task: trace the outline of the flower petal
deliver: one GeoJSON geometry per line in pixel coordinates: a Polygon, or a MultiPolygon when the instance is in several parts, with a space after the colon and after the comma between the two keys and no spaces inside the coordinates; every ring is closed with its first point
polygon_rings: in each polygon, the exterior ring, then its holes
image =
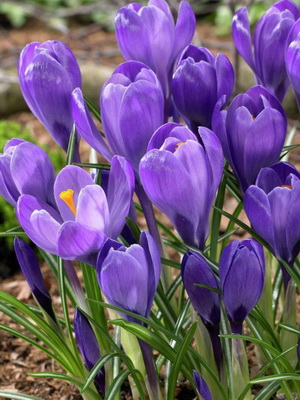
{"type": "Polygon", "coordinates": [[[54,186],[54,192],[56,203],[62,217],[64,221],[71,220],[75,220],[75,216],[68,205],[59,197],[61,193],[70,189],[74,191],[73,196],[74,204],[76,209],[77,205],[78,197],[80,192],[85,186],[94,184],[92,177],[83,169],[77,166],[72,165],[68,165],[61,170],[56,179],[54,186]]]}
{"type": "Polygon", "coordinates": [[[110,236],[113,240],[117,238],[125,224],[125,219],[129,214],[134,187],[135,179],[133,170],[130,163],[125,158],[118,156],[114,156],[111,163],[107,192],[107,200],[109,208],[110,222],[110,236]]]}
{"type": "Polygon", "coordinates": [[[105,233],[81,223],[72,221],[68,221],[62,224],[60,231],[58,233],[57,247],[58,255],[65,260],[76,260],[84,262],[94,266],[96,265],[96,261],[99,250],[106,239],[105,233]]]}
{"type": "Polygon", "coordinates": [[[80,192],[78,197],[77,206],[77,211],[75,219],[79,223],[100,231],[107,234],[109,231],[109,226],[110,218],[108,205],[105,193],[101,186],[94,184],[85,186],[80,192]]]}
{"type": "Polygon", "coordinates": [[[235,45],[237,49],[241,55],[245,60],[253,71],[255,72],[255,65],[252,51],[250,26],[247,7],[241,7],[235,14],[232,21],[232,34],[235,45]]]}
{"type": "Polygon", "coordinates": [[[85,102],[83,96],[82,92],[80,88],[76,88],[72,93],[71,103],[73,120],[76,124],[76,129],[78,133],[88,144],[109,161],[111,160],[112,154],[94,123],[88,110],[85,102]]]}

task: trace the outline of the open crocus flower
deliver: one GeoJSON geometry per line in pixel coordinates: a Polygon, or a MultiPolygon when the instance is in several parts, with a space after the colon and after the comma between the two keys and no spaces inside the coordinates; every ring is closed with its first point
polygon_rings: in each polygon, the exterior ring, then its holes
{"type": "MultiPolygon", "coordinates": [[[[262,169],[257,178],[256,184],[249,187],[245,194],[244,202],[245,210],[253,228],[270,246],[275,256],[284,259],[288,264],[292,265],[300,250],[300,174],[290,163],[280,162],[269,168],[262,169]]],[[[286,287],[290,278],[283,268],[284,283],[286,287]]]]}
{"type": "MultiPolygon", "coordinates": [[[[20,56],[18,69],[21,91],[28,106],[33,113],[45,127],[57,143],[67,152],[71,130],[72,132],[73,120],[71,110],[71,93],[77,87],[81,87],[81,75],[78,63],[73,53],[63,42],[57,41],[47,41],[43,43],[34,42],[27,45],[22,51],[20,56]]],[[[76,146],[76,152],[75,157],[79,157],[76,146]]]]}
{"type": "Polygon", "coordinates": [[[291,83],[295,92],[299,111],[300,109],[300,75],[299,70],[300,48],[300,18],[293,26],[290,32],[287,43],[288,43],[288,47],[286,51],[286,69],[291,83]]]}
{"type": "Polygon", "coordinates": [[[29,194],[33,195],[42,201],[56,208],[53,191],[53,186],[55,179],[55,172],[52,164],[47,154],[40,148],[32,143],[19,139],[14,138],[9,141],[4,148],[4,153],[0,155],[0,194],[11,204],[15,206],[20,195],[25,194],[29,194]]]}
{"type": "Polygon", "coordinates": [[[288,0],[283,0],[271,6],[257,23],[254,33],[254,57],[252,50],[250,27],[247,8],[245,7],[239,9],[233,17],[232,32],[234,42],[239,52],[253,71],[256,77],[257,83],[263,85],[268,89],[277,97],[279,101],[283,100],[290,84],[287,74],[285,64],[285,53],[287,41],[290,30],[294,23],[300,16],[300,10],[294,3],[288,0]]]}
{"type": "Polygon", "coordinates": [[[117,40],[123,56],[127,60],[134,60],[143,62],[151,68],[157,75],[161,83],[166,99],[170,98],[170,85],[172,77],[174,64],[179,55],[192,40],[196,26],[196,20],[192,9],[188,2],[184,1],[180,3],[176,25],[166,0],[149,0],[147,7],[137,3],[132,3],[120,9],[117,14],[115,21],[117,40]]]}
{"type": "Polygon", "coordinates": [[[234,71],[229,59],[223,54],[219,54],[216,58],[208,49],[190,45],[181,57],[181,61],[175,72],[172,83],[173,98],[176,106],[190,128],[196,134],[199,126],[203,126],[211,128],[211,120],[214,108],[221,96],[225,95],[228,103],[232,93],[234,84],[234,71]]]}
{"type": "Polygon", "coordinates": [[[198,142],[196,136],[187,128],[178,124],[168,123],[159,128],[152,137],[148,147],[148,151],[141,161],[139,171],[143,187],[152,203],[167,215],[186,244],[203,249],[209,230],[209,216],[213,201],[220,182],[223,170],[223,154],[220,142],[214,133],[206,128],[199,128],[199,134],[202,144],[198,142]]]}
{"type": "Polygon", "coordinates": [[[236,240],[226,246],[221,256],[219,269],[222,294],[226,310],[229,316],[233,333],[241,334],[243,322],[247,316],[257,303],[261,295],[264,285],[265,268],[263,248],[259,243],[252,239],[246,239],[240,242],[236,240]]]}
{"type": "Polygon", "coordinates": [[[46,251],[57,255],[66,260],[79,260],[95,266],[97,254],[106,237],[117,238],[125,223],[125,218],[128,214],[131,202],[134,184],[134,175],[130,163],[122,157],[115,156],[112,161],[107,193],[106,195],[100,186],[95,184],[91,176],[84,170],[76,166],[67,166],[58,174],[54,186],[54,193],[58,211],[38,198],[31,195],[22,195],[19,199],[17,205],[17,216],[21,225],[33,242],[46,251]]]}
{"type": "Polygon", "coordinates": [[[238,179],[241,188],[244,193],[251,184],[254,184],[257,176],[261,168],[269,166],[278,161],[285,140],[287,125],[287,119],[284,110],[278,100],[267,90],[261,86],[254,86],[245,93],[237,95],[229,106],[228,111],[221,109],[225,101],[224,95],[217,104],[214,111],[212,122],[213,129],[217,134],[222,144],[224,154],[234,171],[238,179]]]}
{"type": "MultiPolygon", "coordinates": [[[[127,248],[119,243],[109,240],[104,245],[99,254],[97,262],[97,272],[99,284],[105,296],[110,304],[140,315],[147,318],[149,317],[155,294],[159,282],[161,270],[160,254],[153,238],[148,232],[142,232],[140,238],[140,245],[134,244],[127,248]]],[[[134,318],[122,313],[121,315],[128,321],[141,322],[134,318]]]]}

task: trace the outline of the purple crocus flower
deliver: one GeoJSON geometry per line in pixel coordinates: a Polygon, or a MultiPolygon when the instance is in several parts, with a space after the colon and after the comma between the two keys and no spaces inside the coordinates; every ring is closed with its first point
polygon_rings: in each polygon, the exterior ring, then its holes
{"type": "Polygon", "coordinates": [[[217,104],[214,111],[212,123],[213,129],[217,134],[222,144],[224,154],[234,171],[238,179],[241,188],[244,193],[250,185],[255,183],[256,178],[261,168],[269,166],[278,161],[284,143],[287,126],[287,119],[284,111],[278,100],[267,90],[260,86],[254,86],[245,93],[237,95],[230,105],[227,111],[221,109],[225,101],[224,96],[217,104]]]}
{"type": "Polygon", "coordinates": [[[219,268],[221,286],[224,303],[231,323],[233,333],[242,333],[242,324],[246,317],[257,303],[261,295],[264,285],[265,266],[263,248],[259,243],[252,239],[246,239],[240,242],[236,240],[226,246],[221,256],[219,268]]]}
{"type": "Polygon", "coordinates": [[[146,152],[149,141],[154,132],[163,122],[163,93],[159,82],[155,74],[145,65],[141,63],[132,61],[120,65],[102,89],[100,100],[100,104],[103,128],[110,147],[113,153],[126,157],[132,164],[135,170],[138,171],[138,165],[141,158],[146,152]]]}
{"type": "Polygon", "coordinates": [[[290,84],[285,67],[285,51],[289,32],[293,24],[300,16],[299,8],[292,2],[288,0],[282,0],[272,6],[262,17],[257,24],[254,33],[254,56],[252,49],[250,26],[247,7],[240,8],[233,17],[232,30],[233,39],[239,52],[253,71],[256,77],[257,83],[264,86],[268,89],[282,102],[288,89],[290,84]]]}
{"type": "Polygon", "coordinates": [[[194,307],[200,316],[208,331],[211,339],[215,358],[218,368],[221,366],[222,354],[222,350],[219,336],[220,308],[220,296],[218,292],[219,286],[216,278],[204,257],[200,254],[194,251],[189,251],[184,254],[181,266],[182,281],[190,299],[194,307]],[[212,289],[197,286],[197,284],[208,286],[212,289]]]}
{"type": "MultiPolygon", "coordinates": [[[[30,109],[45,127],[49,132],[58,145],[67,151],[71,130],[72,132],[73,121],[71,110],[71,93],[77,87],[81,87],[81,75],[78,63],[74,55],[71,51],[64,43],[57,41],[47,41],[43,43],[34,42],[27,45],[22,51],[20,55],[18,70],[21,90],[25,100],[30,109]]],[[[78,149],[76,148],[76,157],[79,157],[77,153],[78,149]]]]}
{"type": "MultiPolygon", "coordinates": [[[[74,331],[78,347],[81,354],[84,360],[86,366],[90,371],[96,363],[100,358],[100,351],[98,343],[94,332],[87,318],[76,308],[74,319],[74,331]]],[[[101,396],[105,395],[105,371],[104,366],[98,373],[94,381],[96,386],[100,392],[101,396]]]]}
{"type": "MultiPolygon", "coordinates": [[[[269,168],[262,169],[257,178],[255,185],[250,186],[245,194],[244,201],[245,210],[253,228],[270,246],[275,256],[284,259],[288,264],[292,265],[300,250],[300,174],[291,164],[284,162],[280,162],[269,168]]],[[[285,288],[290,278],[283,268],[285,288]]]]}
{"type": "Polygon", "coordinates": [[[214,133],[206,128],[199,128],[199,135],[203,144],[198,143],[196,136],[187,128],[178,124],[169,123],[164,125],[155,132],[148,146],[148,151],[141,161],[139,171],[143,186],[151,202],[167,215],[186,244],[203,249],[209,230],[209,216],[213,201],[221,179],[223,168],[223,154],[220,142],[214,133]]]}
{"type": "Polygon", "coordinates": [[[90,115],[86,105],[80,88],[75,89],[72,94],[72,113],[79,135],[83,138],[110,162],[113,154],[121,155],[129,159],[137,172],[139,162],[141,158],[146,152],[149,141],[153,133],[163,122],[163,96],[160,84],[153,71],[147,66],[138,62],[132,61],[121,64],[105,84],[102,90],[100,99],[101,107],[101,114],[104,132],[110,148],[109,148],[96,127],[90,115]]]}
{"type": "Polygon", "coordinates": [[[220,320],[220,296],[217,292],[201,287],[194,285],[197,284],[208,286],[219,291],[219,286],[215,276],[203,256],[195,251],[188,251],[183,258],[181,266],[181,271],[183,283],[194,307],[205,323],[213,326],[219,324],[220,320]]]}
{"type": "Polygon", "coordinates": [[[299,111],[300,109],[300,75],[299,70],[300,48],[300,18],[293,26],[291,30],[287,41],[288,45],[286,52],[286,69],[291,83],[295,92],[299,111]]]}
{"type": "Polygon", "coordinates": [[[32,143],[19,139],[14,138],[9,141],[4,148],[3,154],[0,154],[0,194],[11,204],[15,206],[20,195],[25,194],[34,195],[42,201],[55,207],[55,203],[53,191],[53,186],[55,179],[55,172],[52,164],[47,154],[40,148],[32,143]]]}
{"type": "Polygon", "coordinates": [[[46,251],[57,255],[66,260],[79,260],[95,266],[97,253],[107,237],[117,238],[125,223],[125,218],[128,214],[131,202],[134,184],[134,175],[130,163],[122,157],[116,156],[112,159],[108,188],[106,196],[102,188],[95,184],[91,176],[81,168],[69,165],[58,174],[54,186],[54,192],[57,210],[32,195],[22,195],[19,199],[17,205],[17,217],[24,230],[34,243],[46,251]]]}
{"type": "MultiPolygon", "coordinates": [[[[105,296],[110,304],[140,315],[147,318],[149,317],[154,297],[159,281],[161,270],[160,254],[153,238],[148,232],[142,232],[140,238],[140,245],[134,244],[127,248],[119,243],[110,240],[104,245],[99,254],[97,264],[97,274],[99,284],[105,296]]],[[[125,314],[121,314],[126,320],[140,323],[140,321],[125,314]]]]}
{"type": "Polygon", "coordinates": [[[115,20],[117,40],[121,51],[126,61],[133,60],[142,62],[149,66],[157,75],[161,83],[164,93],[166,99],[170,100],[170,85],[173,73],[174,63],[184,49],[192,40],[196,26],[196,21],[195,16],[189,3],[184,1],[180,3],[176,25],[166,0],[149,0],[147,7],[137,3],[132,3],[120,9],[115,20]]]}
{"type": "Polygon", "coordinates": [[[31,290],[33,295],[37,302],[54,321],[56,320],[55,315],[53,311],[51,298],[49,293],[45,285],[38,262],[36,257],[32,249],[25,242],[18,238],[14,238],[14,247],[19,264],[23,274],[31,290]]]}
{"type": "Polygon", "coordinates": [[[206,400],[213,400],[211,393],[207,384],[200,374],[196,371],[194,369],[193,374],[193,376],[196,387],[201,397],[201,399],[206,400]]]}
{"type": "Polygon", "coordinates": [[[181,57],[181,61],[174,75],[172,83],[173,98],[176,106],[190,128],[193,132],[197,134],[197,128],[200,126],[211,128],[211,120],[214,108],[221,96],[225,95],[226,103],[229,101],[233,90],[234,82],[234,71],[229,59],[223,54],[219,54],[216,58],[208,49],[190,45],[181,57]]]}

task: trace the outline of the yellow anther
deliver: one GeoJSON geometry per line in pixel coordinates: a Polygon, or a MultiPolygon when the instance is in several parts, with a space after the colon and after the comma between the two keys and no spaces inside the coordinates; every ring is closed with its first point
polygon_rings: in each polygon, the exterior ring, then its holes
{"type": "Polygon", "coordinates": [[[59,196],[68,206],[73,213],[75,216],[76,214],[76,209],[74,203],[73,195],[75,190],[69,189],[68,190],[61,192],[59,196]]]}
{"type": "Polygon", "coordinates": [[[177,144],[177,148],[176,146],[175,150],[179,150],[178,149],[181,145],[187,143],[185,142],[178,142],[177,144]]]}

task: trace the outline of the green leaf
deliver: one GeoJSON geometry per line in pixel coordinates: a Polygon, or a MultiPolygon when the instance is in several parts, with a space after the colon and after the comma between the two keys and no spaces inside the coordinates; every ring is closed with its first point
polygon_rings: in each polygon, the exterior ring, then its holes
{"type": "Polygon", "coordinates": [[[131,230],[137,243],[139,243],[139,242],[141,231],[139,227],[130,217],[126,217],[126,222],[131,230]]]}
{"type": "MultiPolygon", "coordinates": [[[[163,340],[155,333],[143,326],[134,322],[128,322],[122,319],[119,319],[110,321],[113,325],[119,326],[127,330],[150,345],[151,347],[155,349],[160,353],[164,355],[167,359],[174,363],[177,357],[177,353],[167,342],[163,340]]],[[[193,377],[189,368],[186,367],[185,359],[180,367],[182,371],[190,382],[193,382],[193,377]]]]}
{"type": "Polygon", "coordinates": [[[207,285],[194,283],[194,286],[201,287],[199,288],[204,288],[208,290],[218,294],[222,294],[222,291],[221,290],[207,285]]]}
{"type": "MultiPolygon", "coordinates": [[[[99,122],[101,122],[101,116],[99,111],[88,98],[84,95],[84,99],[90,112],[94,115],[99,122]]],[[[102,136],[104,136],[104,135],[101,131],[102,136]]]]}
{"type": "MultiPolygon", "coordinates": [[[[272,369],[273,364],[277,362],[279,359],[283,357],[297,346],[292,346],[292,347],[283,352],[269,361],[259,372],[253,379],[259,378],[260,377],[266,373],[271,367],[272,369]]],[[[240,395],[238,399],[239,400],[244,400],[244,397],[253,384],[251,383],[249,383],[240,395]]],[[[278,386],[277,382],[276,384],[276,388],[278,386]]],[[[262,391],[259,392],[259,393],[260,394],[262,391]]],[[[264,399],[265,397],[261,398],[264,399]]]]}
{"type": "Polygon", "coordinates": [[[283,373],[279,374],[266,376],[264,376],[260,378],[251,379],[250,382],[252,384],[257,384],[269,382],[277,382],[293,380],[300,381],[300,375],[296,373],[283,373]]]}
{"type": "MultiPolygon", "coordinates": [[[[212,261],[216,261],[217,259],[217,251],[219,232],[220,225],[221,219],[221,214],[215,211],[214,211],[212,216],[211,229],[210,238],[211,236],[210,245],[210,257],[212,261]]],[[[215,207],[222,210],[224,201],[227,178],[226,173],[224,172],[222,180],[218,190],[218,193],[215,202],[215,207]]],[[[224,171],[229,168],[227,162],[224,168],[224,171]]]]}
{"type": "Polygon", "coordinates": [[[286,261],[281,258],[278,259],[278,260],[287,271],[291,277],[294,281],[298,288],[300,289],[300,277],[297,273],[286,261]]]}
{"type": "MultiPolygon", "coordinates": [[[[30,376],[41,378],[52,379],[62,380],[63,381],[68,382],[76,386],[80,389],[82,388],[84,381],[83,379],[72,376],[65,375],[65,374],[50,372],[32,372],[34,373],[29,373],[30,376]]],[[[85,392],[88,394],[94,399],[97,400],[103,400],[99,393],[94,390],[90,388],[85,392]]]]}
{"type": "Polygon", "coordinates": [[[100,358],[89,372],[89,373],[82,388],[81,389],[80,394],[83,394],[93,382],[95,378],[99,372],[108,361],[115,357],[119,357],[120,359],[120,354],[116,353],[110,353],[100,358]]]}
{"type": "Polygon", "coordinates": [[[72,162],[72,165],[78,166],[84,168],[93,168],[103,170],[110,170],[110,165],[106,164],[87,163],[80,163],[72,162]]]}
{"type": "Polygon", "coordinates": [[[76,127],[74,122],[70,136],[67,152],[66,161],[66,165],[70,165],[72,163],[74,156],[76,141],[76,127]]]}
{"type": "Polygon", "coordinates": [[[243,229],[248,233],[260,243],[269,250],[271,251],[270,247],[269,246],[266,241],[259,236],[256,232],[247,225],[234,216],[230,214],[225,211],[218,208],[214,207],[217,211],[229,219],[233,221],[239,226],[243,229]]]}
{"type": "MultiPolygon", "coordinates": [[[[254,400],[264,400],[273,398],[271,396],[275,394],[278,390],[280,388],[280,384],[279,383],[275,381],[276,382],[272,382],[264,387],[254,398],[254,400]]],[[[241,400],[243,400],[242,398],[241,400]]]]}
{"type": "Polygon", "coordinates": [[[43,398],[28,395],[15,392],[11,391],[1,391],[0,389],[0,394],[1,398],[5,398],[13,400],[45,400],[43,398]]]}
{"type": "Polygon", "coordinates": [[[80,309],[81,313],[87,318],[94,327],[97,332],[98,330],[100,334],[103,335],[110,345],[113,350],[120,355],[124,363],[128,369],[133,379],[138,390],[142,400],[144,399],[144,393],[142,388],[141,390],[141,387],[137,373],[130,358],[123,352],[121,350],[118,346],[106,332],[91,316],[87,314],[84,310],[80,309]]]}
{"type": "Polygon", "coordinates": [[[182,365],[184,358],[185,357],[192,340],[193,340],[194,335],[197,328],[197,322],[195,322],[191,327],[189,331],[185,337],[182,343],[176,350],[177,350],[177,354],[176,359],[171,370],[169,378],[168,390],[167,399],[170,400],[174,400],[175,396],[175,392],[177,380],[178,375],[182,365]]]}
{"type": "Polygon", "coordinates": [[[125,370],[115,377],[106,393],[105,400],[115,400],[115,396],[116,396],[126,378],[128,377],[130,373],[128,370],[125,370]]]}
{"type": "MultiPolygon", "coordinates": [[[[39,251],[45,261],[48,265],[55,276],[58,280],[58,268],[57,257],[56,257],[40,248],[38,248],[39,251]]],[[[68,298],[69,298],[74,308],[75,306],[76,308],[77,302],[76,297],[74,293],[73,289],[67,276],[66,275],[65,286],[66,290],[68,298]]]]}
{"type": "Polygon", "coordinates": [[[279,327],[282,329],[283,329],[296,334],[299,335],[300,335],[300,330],[291,325],[287,324],[279,323],[278,326],[279,327]]]}

